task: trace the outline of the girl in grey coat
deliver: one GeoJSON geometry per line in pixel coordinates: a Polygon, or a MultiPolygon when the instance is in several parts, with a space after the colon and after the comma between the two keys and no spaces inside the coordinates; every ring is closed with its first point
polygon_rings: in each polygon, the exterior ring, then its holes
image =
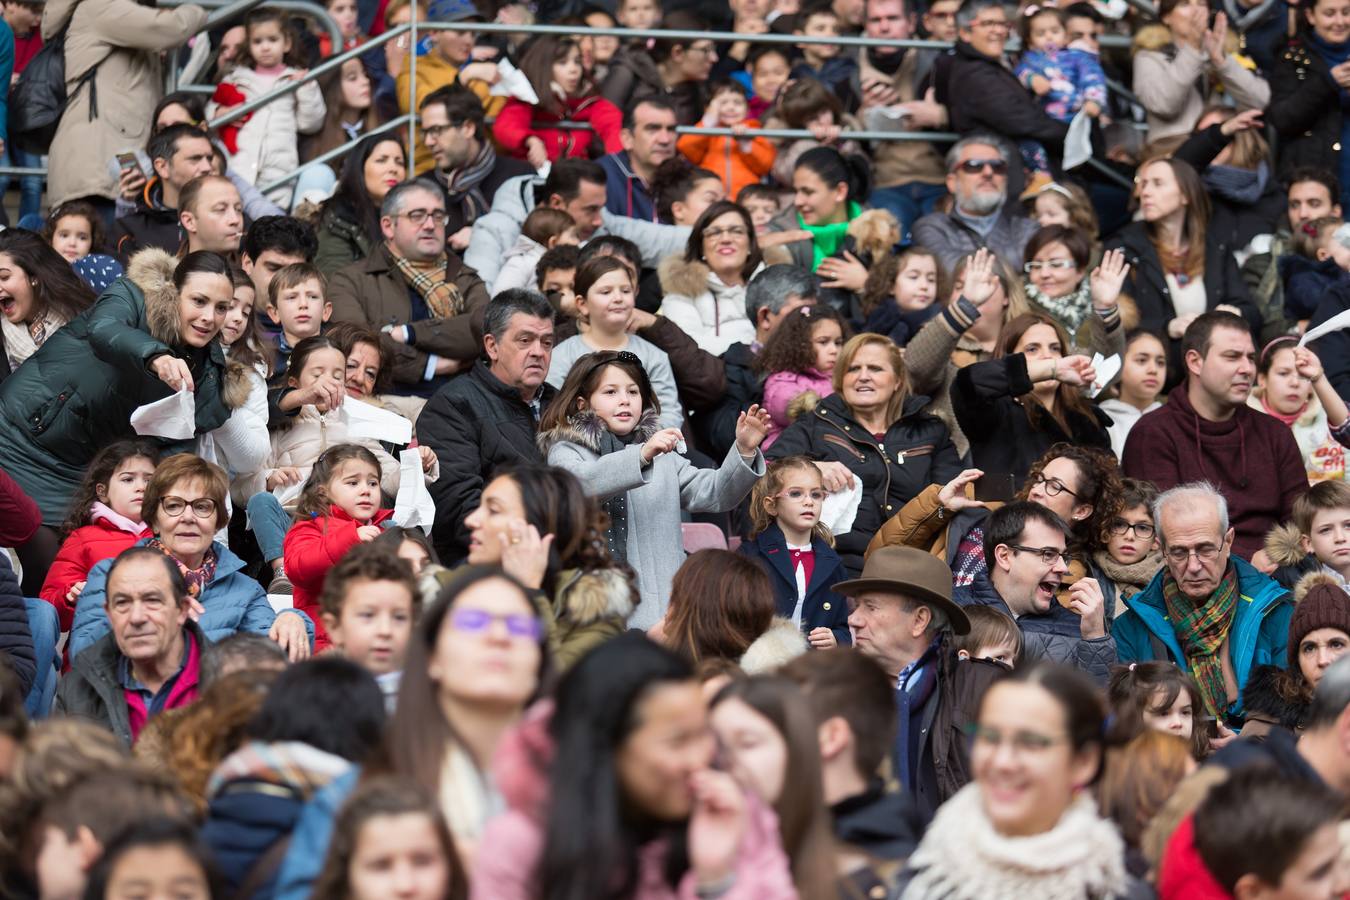
{"type": "Polygon", "coordinates": [[[738,506],[765,471],[764,459],[758,448],[768,431],[769,416],[754,405],[737,422],[735,443],[718,470],[695,468],[679,451],[684,445],[679,429],[658,427],[659,406],[639,359],[627,351],[604,351],[585,355],[576,362],[558,394],[542,418],[538,441],[550,464],[568,471],[579,479],[587,494],[600,498],[612,522],[606,535],[613,557],[627,562],[637,572],[641,601],[627,624],[646,630],[661,620],[665,612],[674,575],[684,559],[679,512],[723,512],[738,506]]]}

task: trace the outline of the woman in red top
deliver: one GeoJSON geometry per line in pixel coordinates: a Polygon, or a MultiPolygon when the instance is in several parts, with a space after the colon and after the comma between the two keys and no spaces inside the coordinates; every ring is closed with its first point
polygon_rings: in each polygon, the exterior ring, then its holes
{"type": "Polygon", "coordinates": [[[546,163],[567,157],[593,157],[621,150],[620,135],[622,115],[618,108],[595,93],[593,85],[585,81],[580,47],[574,39],[543,35],[531,42],[520,60],[520,69],[529,81],[539,99],[536,106],[512,97],[498,114],[494,127],[496,140],[509,155],[528,160],[537,170],[546,163]],[[565,121],[590,124],[592,130],[560,128],[553,125],[565,121]],[[603,150],[591,152],[592,145],[603,144],[603,150]]]}

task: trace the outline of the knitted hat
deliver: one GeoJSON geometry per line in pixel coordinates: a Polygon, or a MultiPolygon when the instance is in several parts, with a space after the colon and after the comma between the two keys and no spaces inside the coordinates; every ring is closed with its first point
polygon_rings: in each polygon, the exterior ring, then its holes
{"type": "Polygon", "coordinates": [[[1296,605],[1290,621],[1288,639],[1288,653],[1291,660],[1295,658],[1299,644],[1312,631],[1323,628],[1335,628],[1350,636],[1350,596],[1334,577],[1323,572],[1314,572],[1305,576],[1297,583],[1294,593],[1296,605]]]}

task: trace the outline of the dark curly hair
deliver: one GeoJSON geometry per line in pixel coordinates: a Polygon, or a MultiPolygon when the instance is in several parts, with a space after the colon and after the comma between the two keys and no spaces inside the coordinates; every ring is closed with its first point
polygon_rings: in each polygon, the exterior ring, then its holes
{"type": "Polygon", "coordinates": [[[42,239],[51,245],[60,220],[65,217],[83,217],[89,225],[91,241],[89,254],[106,253],[106,234],[102,217],[88,201],[78,199],[64,202],[51,211],[41,231],[42,239]]]}
{"type": "Polygon", "coordinates": [[[1073,462],[1078,472],[1077,502],[1093,506],[1093,513],[1082,521],[1073,523],[1075,552],[1089,553],[1106,545],[1109,525],[1119,514],[1122,508],[1125,489],[1117,459],[1107,450],[1060,442],[1053,445],[1032,465],[1027,478],[1017,495],[1017,499],[1026,500],[1032,486],[1048,464],[1055,459],[1066,458],[1073,462]]]}
{"type": "Polygon", "coordinates": [[[755,370],[763,375],[779,372],[803,372],[815,366],[815,352],[812,342],[812,333],[817,322],[833,321],[839,324],[842,338],[845,342],[851,337],[851,330],[848,323],[840,313],[827,304],[802,306],[785,316],[774,330],[754,363],[755,370]]]}
{"type": "Polygon", "coordinates": [[[157,466],[160,459],[160,447],[149,439],[134,438],[117,441],[101,449],[93,458],[86,469],[80,485],[72,497],[66,519],[61,527],[60,535],[63,540],[73,531],[91,523],[91,507],[98,499],[97,489],[99,485],[107,485],[118,468],[125,461],[136,458],[146,458],[157,466]]]}

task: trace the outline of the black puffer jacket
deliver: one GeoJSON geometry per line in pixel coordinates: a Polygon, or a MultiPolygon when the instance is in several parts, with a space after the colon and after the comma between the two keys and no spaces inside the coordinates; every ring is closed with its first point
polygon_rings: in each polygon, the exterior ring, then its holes
{"type": "Polygon", "coordinates": [[[973,465],[987,473],[1012,474],[1014,484],[1022,485],[1035,461],[1055,443],[1064,442],[1110,450],[1111,444],[1106,429],[1112,422],[1097,406],[1090,406],[1091,417],[1066,408],[1063,413],[1069,427],[1067,432],[1055,418],[1038,406],[1034,409],[1024,406],[1020,398],[1032,390],[1025,354],[1018,353],[1003,358],[974,363],[961,369],[957,374],[950,393],[954,415],[969,440],[973,465]]]}
{"type": "Polygon", "coordinates": [[[1271,101],[1265,113],[1265,121],[1277,132],[1282,175],[1301,167],[1312,167],[1338,173],[1343,113],[1338,89],[1324,60],[1310,45],[1307,37],[1301,34],[1289,40],[1276,57],[1273,71],[1269,74],[1271,101]]]}
{"type": "MultiPolygon", "coordinates": [[[[443,563],[453,564],[467,555],[468,539],[463,520],[477,508],[482,490],[494,470],[505,463],[544,461],[535,441],[537,422],[533,410],[521,398],[520,393],[499,380],[489,370],[487,363],[480,360],[469,373],[454,379],[431,398],[418,419],[418,440],[435,451],[440,463],[440,479],[429,488],[437,509],[431,538],[443,563]]],[[[540,410],[546,407],[556,392],[550,385],[541,385],[540,410]]]]}
{"type": "Polygon", "coordinates": [[[950,54],[950,65],[943,70],[946,75],[935,83],[936,101],[948,107],[951,131],[965,134],[975,131],[992,132],[1012,141],[1039,141],[1052,158],[1061,157],[1069,125],[1051,117],[1042,110],[1031,93],[1019,83],[1017,77],[999,61],[986,56],[964,41],[958,41],[950,54]]]}
{"type": "Polygon", "coordinates": [[[0,658],[8,657],[8,662],[18,677],[21,689],[25,695],[32,685],[36,671],[36,656],[23,596],[15,574],[4,554],[0,552],[0,658]]]}
{"type": "MultiPolygon", "coordinates": [[[[1143,222],[1133,222],[1107,242],[1107,249],[1122,248],[1131,268],[1123,291],[1134,300],[1139,313],[1138,327],[1166,336],[1168,323],[1177,316],[1160,259],[1143,222]]],[[[1238,309],[1255,334],[1259,334],[1262,321],[1260,313],[1243,279],[1230,246],[1207,231],[1204,280],[1207,312],[1222,303],[1238,309]]],[[[1185,372],[1180,349],[1181,341],[1169,339],[1168,390],[1180,381],[1185,372]]]]}
{"type": "Polygon", "coordinates": [[[162,186],[158,177],[149,180],[137,200],[135,210],[115,220],[110,242],[118,259],[125,264],[139,251],[151,247],[158,248],[172,254],[177,252],[184,236],[180,225],[178,211],[164,205],[162,201],[162,186]]]}
{"type": "Polygon", "coordinates": [[[864,492],[851,531],[837,536],[836,548],[850,574],[856,577],[861,570],[865,549],[880,525],[929,484],[947,482],[963,469],[961,459],[942,420],[922,412],[929,398],[915,395],[907,399],[900,417],[889,426],[880,444],[854,417],[839,393],[824,399],[809,415],[804,415],[782,432],[767,455],[772,460],[802,454],[814,460],[843,462],[861,481],[864,492]]]}

